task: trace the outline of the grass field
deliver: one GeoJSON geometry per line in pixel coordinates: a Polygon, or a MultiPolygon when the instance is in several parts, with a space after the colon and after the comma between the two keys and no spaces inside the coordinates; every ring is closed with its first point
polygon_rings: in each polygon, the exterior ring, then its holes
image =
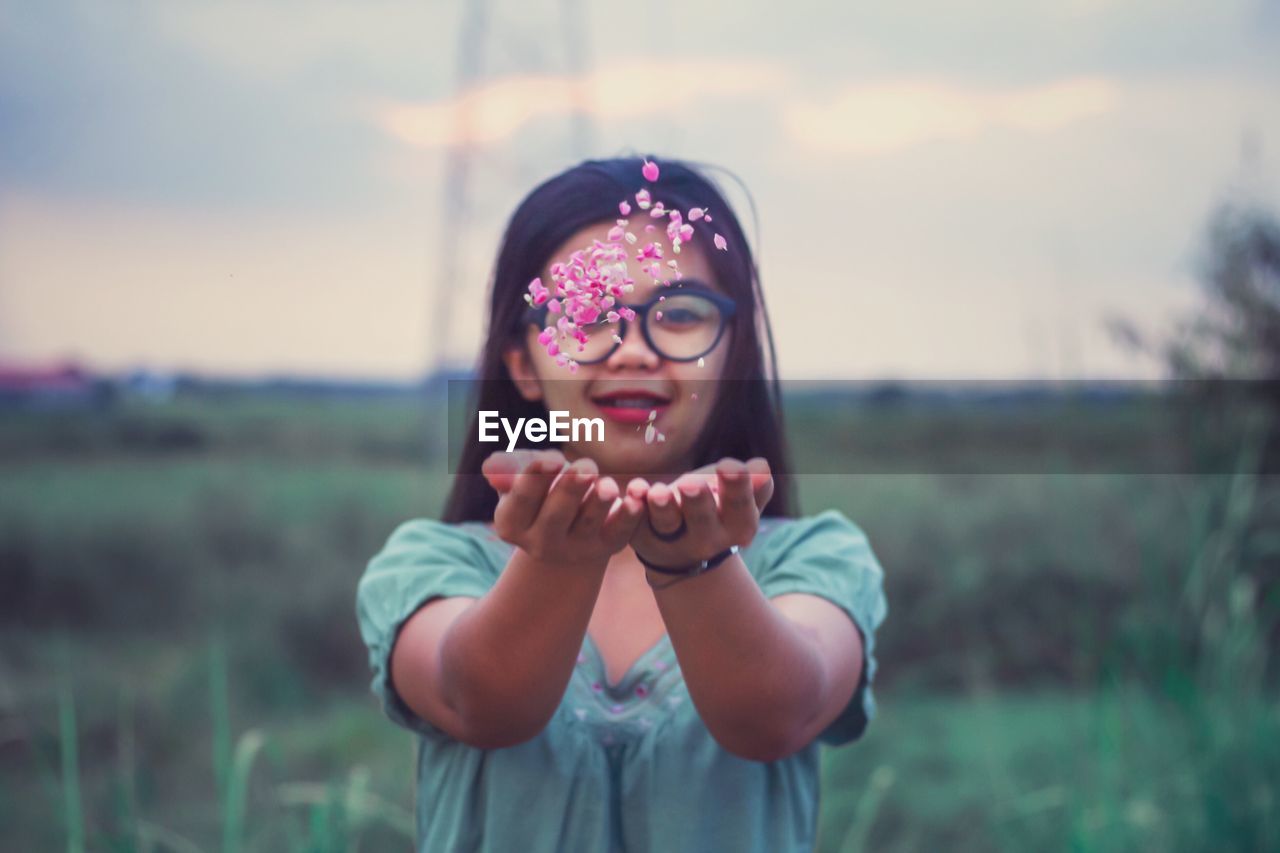
{"type": "MultiPolygon", "coordinates": [[[[0,850],[378,850],[407,848],[412,837],[412,739],[383,719],[367,689],[369,675],[354,618],[354,589],[364,565],[400,521],[438,513],[448,483],[437,409],[399,400],[328,401],[230,397],[123,406],[103,414],[5,414],[0,430],[0,850]]],[[[821,850],[1276,849],[1280,846],[1280,708],[1275,690],[1280,534],[1276,488],[1250,473],[1246,455],[1238,475],[1002,474],[804,475],[796,481],[806,512],[838,507],[865,529],[885,569],[890,615],[879,636],[878,716],[860,742],[824,754],[821,850]]],[[[792,439],[803,455],[843,454],[844,470],[859,470],[850,429],[801,405],[792,439]]]]}

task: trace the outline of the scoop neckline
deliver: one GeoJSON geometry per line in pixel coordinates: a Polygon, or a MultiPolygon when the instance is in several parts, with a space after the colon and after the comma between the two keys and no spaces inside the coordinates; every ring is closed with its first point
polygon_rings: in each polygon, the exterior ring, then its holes
{"type": "Polygon", "coordinates": [[[602,653],[589,632],[584,635],[584,647],[590,650],[600,676],[599,680],[605,691],[613,695],[628,693],[643,671],[647,670],[650,660],[667,647],[671,646],[670,632],[664,632],[662,636],[633,662],[616,684],[611,684],[608,679],[607,666],[602,653]]]}

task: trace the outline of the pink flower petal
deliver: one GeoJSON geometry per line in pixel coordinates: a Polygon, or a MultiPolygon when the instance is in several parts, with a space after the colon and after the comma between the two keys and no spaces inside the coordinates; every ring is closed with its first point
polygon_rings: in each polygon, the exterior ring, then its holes
{"type": "Polygon", "coordinates": [[[697,221],[705,215],[704,209],[695,207],[690,209],[688,215],[689,221],[697,221]]]}
{"type": "Polygon", "coordinates": [[[713,240],[716,248],[723,251],[727,251],[727,243],[724,237],[718,233],[715,233],[713,240]]]}
{"type": "Polygon", "coordinates": [[[625,199],[619,203],[619,210],[622,216],[628,216],[631,211],[631,206],[625,199]]]}
{"type": "Polygon", "coordinates": [[[659,177],[659,168],[656,163],[651,162],[645,159],[642,169],[642,173],[646,180],[652,182],[656,182],[659,177]]]}

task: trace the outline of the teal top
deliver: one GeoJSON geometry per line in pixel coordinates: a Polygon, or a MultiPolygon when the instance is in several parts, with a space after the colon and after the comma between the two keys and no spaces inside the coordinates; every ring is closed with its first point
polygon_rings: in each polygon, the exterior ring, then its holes
{"type": "Polygon", "coordinates": [[[434,597],[483,596],[494,584],[513,550],[478,521],[452,525],[422,518],[403,522],[369,563],[357,589],[357,615],[373,673],[372,688],[390,719],[418,735],[416,809],[419,851],[483,851],[528,853],[730,851],[737,853],[809,853],[815,845],[819,779],[818,742],[836,746],[858,739],[875,712],[871,683],[875,674],[874,633],[887,615],[881,569],[862,530],[833,510],[802,519],[763,519],[754,542],[740,554],[766,597],[799,592],[828,598],[850,616],[862,633],[865,655],[862,682],[847,708],[811,745],[774,763],[745,760],[721,748],[698,716],[667,635],[638,659],[618,684],[608,684],[601,655],[587,634],[572,679],[552,720],[537,737],[515,746],[487,751],[464,744],[413,713],[390,682],[389,655],[400,626],[420,607],[434,597]]]}

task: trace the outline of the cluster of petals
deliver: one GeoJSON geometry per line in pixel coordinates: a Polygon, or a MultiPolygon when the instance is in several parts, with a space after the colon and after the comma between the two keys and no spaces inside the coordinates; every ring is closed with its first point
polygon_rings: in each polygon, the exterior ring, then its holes
{"type": "MultiPolygon", "coordinates": [[[[559,365],[575,373],[579,365],[572,356],[572,351],[582,352],[589,338],[582,327],[602,321],[616,325],[620,320],[635,321],[635,312],[621,303],[623,295],[633,291],[635,283],[628,266],[628,249],[639,242],[639,238],[630,228],[631,201],[624,199],[617,205],[621,218],[608,230],[605,241],[593,240],[591,246],[573,252],[566,261],[553,263],[549,269],[551,280],[550,287],[539,276],[529,283],[525,300],[530,306],[545,307],[556,319],[539,333],[538,342],[559,365]]],[[[650,214],[649,219],[667,218],[666,233],[674,254],[693,239],[695,232],[691,222],[713,220],[704,208],[693,207],[685,215],[676,209],[667,209],[661,200],[654,201],[649,191],[643,188],[634,194],[635,207],[650,214]]],[[[668,277],[664,277],[663,246],[649,240],[633,256],[642,273],[666,286],[683,277],[675,258],[667,260],[668,277]]],[[[643,178],[654,183],[660,174],[658,165],[646,159],[642,167],[643,178]]],[[[724,238],[718,233],[713,236],[716,249],[728,250],[724,238]]],[[[647,234],[656,230],[654,224],[646,224],[643,229],[647,234]]],[[[613,340],[621,342],[620,335],[613,333],[613,340]]]]}

